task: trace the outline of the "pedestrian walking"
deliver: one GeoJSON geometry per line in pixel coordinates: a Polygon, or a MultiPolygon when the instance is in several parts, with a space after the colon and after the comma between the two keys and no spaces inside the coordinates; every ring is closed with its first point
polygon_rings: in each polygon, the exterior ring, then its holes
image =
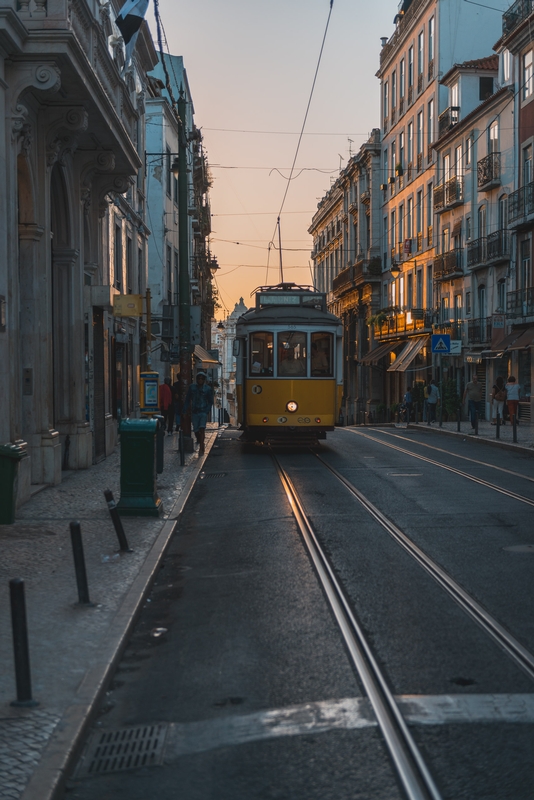
{"type": "Polygon", "coordinates": [[[408,424],[411,420],[413,405],[413,399],[412,394],[411,387],[407,387],[406,393],[404,395],[404,404],[406,411],[406,421],[408,424]]]}
{"type": "Polygon", "coordinates": [[[471,428],[475,430],[476,424],[476,417],[480,418],[480,406],[482,399],[482,393],[483,387],[478,381],[478,376],[474,374],[471,381],[466,386],[464,391],[463,400],[464,404],[466,399],[468,400],[468,412],[471,424],[471,428]]]}
{"type": "MultiPolygon", "coordinates": [[[[171,379],[168,377],[164,379],[164,383],[159,385],[159,408],[164,420],[163,426],[168,428],[169,418],[169,411],[172,405],[171,379]]],[[[171,427],[167,432],[172,433],[172,422],[171,427]]]]}
{"type": "Polygon", "coordinates": [[[198,372],[196,378],[196,383],[190,385],[186,397],[183,410],[184,415],[191,407],[191,413],[193,430],[199,446],[199,456],[203,455],[205,448],[205,430],[207,422],[207,416],[213,404],[214,399],[212,387],[206,384],[207,375],[203,372],[198,372]]]}
{"type": "Polygon", "coordinates": [[[492,388],[492,392],[491,396],[492,402],[492,419],[491,424],[496,426],[498,415],[500,419],[500,424],[505,424],[503,415],[504,403],[507,397],[507,394],[503,378],[499,376],[492,388]]]}
{"type": "Polygon", "coordinates": [[[426,389],[427,397],[427,422],[431,423],[436,421],[436,411],[437,405],[440,399],[440,395],[439,390],[433,378],[426,389]]]}
{"type": "Polygon", "coordinates": [[[511,423],[513,424],[513,420],[514,416],[517,424],[519,423],[518,416],[518,408],[520,396],[520,387],[514,376],[510,375],[505,386],[506,392],[506,402],[511,423]]]}

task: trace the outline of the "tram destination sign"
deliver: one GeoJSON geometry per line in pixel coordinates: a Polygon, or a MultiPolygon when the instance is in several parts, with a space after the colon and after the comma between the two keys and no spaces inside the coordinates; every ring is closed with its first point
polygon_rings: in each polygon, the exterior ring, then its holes
{"type": "Polygon", "coordinates": [[[300,294],[283,294],[279,293],[267,294],[261,293],[259,297],[259,301],[261,305],[300,305],[300,294]]]}
{"type": "Polygon", "coordinates": [[[451,351],[451,338],[450,334],[432,334],[431,341],[431,345],[432,353],[443,354],[449,354],[451,351]]]}

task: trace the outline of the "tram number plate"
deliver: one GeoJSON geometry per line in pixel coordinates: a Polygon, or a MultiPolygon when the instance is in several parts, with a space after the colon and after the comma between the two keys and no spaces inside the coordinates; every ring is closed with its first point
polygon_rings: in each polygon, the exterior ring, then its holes
{"type": "Polygon", "coordinates": [[[298,420],[299,423],[305,423],[307,424],[311,422],[310,418],[306,417],[299,417],[298,420]]]}

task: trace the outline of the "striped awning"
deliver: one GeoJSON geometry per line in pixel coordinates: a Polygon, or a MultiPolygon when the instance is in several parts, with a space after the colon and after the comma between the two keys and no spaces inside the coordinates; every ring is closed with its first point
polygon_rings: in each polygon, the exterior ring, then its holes
{"type": "Polygon", "coordinates": [[[196,360],[207,366],[214,366],[220,363],[218,359],[214,358],[209,352],[199,345],[195,345],[194,352],[194,356],[196,360]]]}
{"type": "Polygon", "coordinates": [[[396,359],[387,370],[389,372],[405,372],[418,354],[427,343],[428,345],[428,336],[424,336],[410,339],[396,359]]]}
{"type": "Polygon", "coordinates": [[[404,342],[401,340],[394,340],[376,347],[360,359],[359,358],[360,363],[370,364],[377,362],[382,358],[392,352],[404,342]]]}

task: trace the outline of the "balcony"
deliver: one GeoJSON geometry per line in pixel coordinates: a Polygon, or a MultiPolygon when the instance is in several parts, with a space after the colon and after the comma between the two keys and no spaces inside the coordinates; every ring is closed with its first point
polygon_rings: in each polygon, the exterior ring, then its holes
{"type": "Polygon", "coordinates": [[[532,287],[512,292],[507,292],[507,316],[515,318],[520,317],[534,316],[534,287],[532,287]]]}
{"type": "Polygon", "coordinates": [[[390,309],[385,309],[383,314],[388,315],[384,322],[379,322],[375,327],[375,339],[385,339],[394,338],[401,334],[417,332],[432,331],[432,312],[421,309],[415,309],[411,311],[396,312],[390,309]]]}
{"type": "Polygon", "coordinates": [[[449,107],[439,116],[438,123],[439,137],[443,136],[446,133],[459,122],[460,107],[449,107]]]}
{"type": "Polygon", "coordinates": [[[365,205],[369,205],[371,196],[370,190],[369,189],[365,189],[365,190],[361,192],[360,198],[360,202],[365,205]]]}
{"type": "Polygon", "coordinates": [[[463,321],[454,321],[449,320],[436,324],[433,327],[433,333],[449,334],[453,340],[463,340],[463,336],[465,331],[465,327],[463,321]]]}
{"type": "Polygon", "coordinates": [[[433,79],[434,75],[434,61],[433,59],[429,61],[428,66],[428,82],[429,82],[433,79]]]}
{"type": "Polygon", "coordinates": [[[447,252],[435,257],[434,262],[434,278],[437,280],[450,280],[453,278],[463,276],[463,250],[459,248],[447,252]]]}
{"type": "Polygon", "coordinates": [[[532,0],[516,0],[516,2],[503,14],[502,27],[503,36],[507,36],[524,20],[532,13],[533,7],[532,0]]]}
{"type": "Polygon", "coordinates": [[[382,269],[382,263],[380,257],[372,257],[369,259],[360,254],[357,261],[353,264],[341,271],[333,280],[333,293],[337,296],[344,294],[362,283],[367,283],[380,280],[382,269]]]}
{"type": "Polygon", "coordinates": [[[413,102],[413,86],[409,86],[408,89],[408,98],[407,103],[408,101],[408,106],[412,104],[413,102]]]}
{"type": "Polygon", "coordinates": [[[427,226],[427,245],[429,248],[433,246],[433,227],[434,226],[431,225],[427,226]]]}
{"type": "Polygon", "coordinates": [[[424,153],[420,152],[417,155],[417,170],[419,173],[422,169],[423,167],[423,154],[424,153]]]}
{"type": "Polygon", "coordinates": [[[508,207],[508,220],[510,224],[521,220],[534,212],[534,182],[528,184],[514,192],[509,196],[508,207]]]}
{"type": "Polygon", "coordinates": [[[483,237],[476,240],[470,241],[467,244],[467,264],[468,268],[473,269],[481,266],[485,266],[487,262],[487,237],[483,237]]]}
{"type": "Polygon", "coordinates": [[[498,230],[488,235],[487,240],[487,259],[489,263],[495,263],[508,260],[510,257],[510,236],[508,231],[504,230],[498,230]]]}
{"type": "Polygon", "coordinates": [[[492,317],[485,317],[468,321],[468,345],[489,343],[491,341],[492,331],[492,317]]]}
{"type": "Polygon", "coordinates": [[[418,76],[417,83],[417,91],[419,95],[423,90],[424,80],[423,75],[421,72],[418,76]]]}
{"type": "Polygon", "coordinates": [[[434,209],[437,213],[461,204],[464,202],[463,189],[463,177],[456,176],[434,188],[433,196],[434,200],[434,209]]]}
{"type": "Polygon", "coordinates": [[[501,156],[500,152],[494,152],[477,162],[477,181],[478,189],[482,191],[488,191],[500,185],[501,181],[500,175],[501,173],[501,156]]]}

